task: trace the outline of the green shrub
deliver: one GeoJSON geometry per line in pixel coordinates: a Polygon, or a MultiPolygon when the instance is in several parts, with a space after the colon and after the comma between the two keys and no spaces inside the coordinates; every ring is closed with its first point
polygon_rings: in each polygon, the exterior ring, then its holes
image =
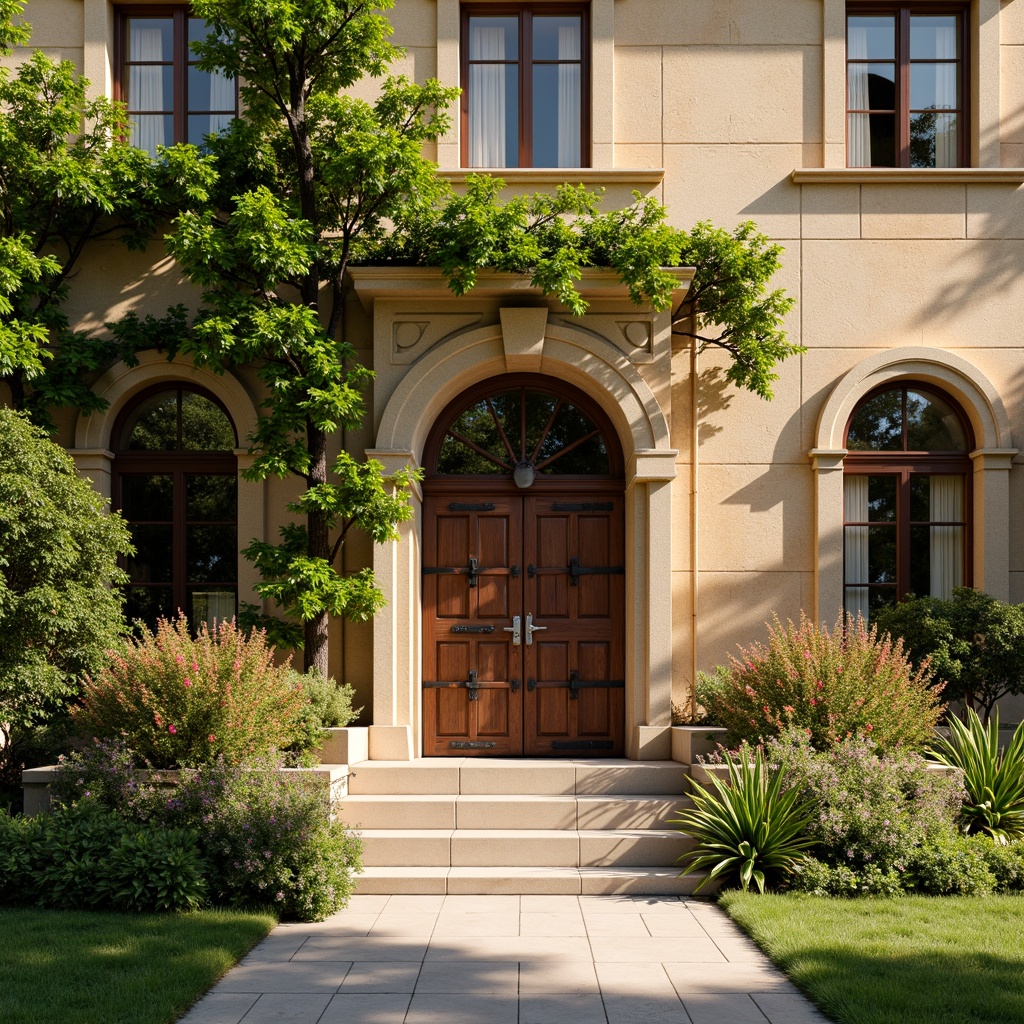
{"type": "Polygon", "coordinates": [[[929,663],[935,678],[945,684],[943,695],[946,700],[963,702],[969,707],[980,709],[986,718],[1002,696],[1024,694],[1024,606],[1004,603],[976,589],[956,588],[951,598],[912,597],[875,613],[874,619],[880,631],[903,638],[908,655],[917,667],[929,663]]]}
{"type": "Polygon", "coordinates": [[[1020,842],[1001,844],[995,843],[989,836],[982,834],[972,837],[970,841],[974,843],[981,852],[987,867],[994,877],[996,890],[1000,892],[1011,892],[1024,890],[1024,843],[1020,842]]]}
{"type": "Polygon", "coordinates": [[[86,685],[82,703],[73,715],[76,726],[90,736],[123,740],[139,759],[155,768],[188,767],[211,763],[220,756],[235,762],[253,761],[289,746],[300,736],[300,721],[307,704],[305,693],[293,685],[289,667],[274,665],[273,652],[260,632],[246,635],[231,622],[219,622],[211,632],[204,624],[197,637],[192,636],[184,616],[173,621],[159,620],[155,634],[144,628],[140,637],[129,642],[125,650],[113,653],[106,667],[86,685]]]}
{"type": "Polygon", "coordinates": [[[874,865],[867,865],[856,871],[848,865],[827,863],[809,855],[803,861],[798,872],[793,875],[791,885],[792,890],[820,896],[843,897],[871,896],[876,897],[896,897],[904,893],[905,878],[893,870],[885,871],[874,865]]]}
{"type": "Polygon", "coordinates": [[[325,678],[314,669],[304,674],[289,668],[288,679],[289,685],[304,695],[304,702],[297,724],[297,737],[288,749],[295,755],[299,763],[308,763],[312,760],[308,755],[316,751],[322,743],[325,729],[344,727],[357,718],[362,709],[353,709],[352,702],[355,695],[354,689],[348,684],[339,685],[333,678],[325,678]]]}
{"type": "Polygon", "coordinates": [[[968,720],[966,724],[955,718],[949,719],[950,739],[937,738],[933,755],[942,763],[961,770],[967,795],[961,811],[966,832],[985,831],[998,843],[1024,838],[1024,725],[1018,726],[1008,747],[1001,751],[999,743],[999,717],[997,708],[986,727],[973,709],[967,709],[968,720]]]}
{"type": "Polygon", "coordinates": [[[784,768],[769,769],[758,749],[752,764],[745,753],[739,762],[734,762],[729,752],[724,755],[730,778],[727,784],[712,776],[715,795],[694,782],[692,797],[696,809],[679,811],[680,818],[669,821],[697,842],[696,849],[680,858],[686,870],[711,870],[696,890],[718,879],[727,885],[739,884],[745,892],[753,879],[760,891],[791,873],[799,863],[803,852],[812,844],[805,833],[811,816],[812,804],[793,789],[783,790],[784,768]]]}
{"type": "Polygon", "coordinates": [[[180,783],[172,788],[158,781],[140,781],[130,753],[121,743],[102,744],[64,760],[52,789],[56,797],[67,802],[92,801],[133,822],[195,833],[206,868],[208,899],[215,904],[242,908],[270,907],[279,915],[317,921],[344,907],[354,887],[355,874],[361,869],[359,838],[332,820],[327,780],[303,771],[279,772],[273,762],[230,767],[223,760],[181,773],[180,783]]]}
{"type": "Polygon", "coordinates": [[[997,879],[989,868],[983,851],[978,844],[954,832],[932,838],[915,853],[910,869],[914,888],[918,892],[929,895],[949,895],[976,896],[989,894],[995,890],[997,879]]]}
{"type": "Polygon", "coordinates": [[[849,869],[857,881],[856,889],[876,893],[889,875],[903,876],[912,866],[916,852],[934,838],[953,833],[963,792],[957,780],[928,770],[926,759],[910,751],[879,752],[870,742],[861,738],[846,740],[825,751],[815,751],[803,734],[792,731],[766,745],[768,762],[784,769],[791,785],[816,802],[815,811],[808,824],[808,833],[814,843],[813,856],[831,867],[849,869]],[[867,880],[878,871],[883,879],[867,880]]]}
{"type": "Polygon", "coordinates": [[[729,676],[720,689],[709,691],[709,714],[728,728],[730,742],[756,742],[794,727],[804,732],[818,750],[835,745],[851,737],[867,737],[881,749],[924,747],[943,709],[935,688],[929,686],[931,675],[926,666],[914,670],[904,652],[901,642],[879,637],[876,627],[867,628],[861,619],[837,623],[832,632],[802,616],[798,627],[789,621],[785,627],[776,618],[769,628],[769,643],[740,650],[740,658],[732,658],[729,676]]]}
{"type": "Polygon", "coordinates": [[[161,827],[130,822],[91,799],[36,819],[13,818],[0,813],[0,900],[5,905],[30,905],[68,909],[109,909],[146,912],[194,909],[205,899],[204,864],[200,855],[195,833],[186,829],[161,827]]]}
{"type": "Polygon", "coordinates": [[[698,671],[694,688],[694,705],[688,700],[683,704],[672,704],[673,725],[705,725],[711,727],[716,727],[721,725],[716,716],[713,709],[717,707],[719,696],[729,682],[730,670],[727,666],[718,666],[710,673],[698,671]]]}
{"type": "Polygon", "coordinates": [[[119,515],[106,512],[104,499],[79,475],[70,456],[23,416],[0,406],[0,684],[0,789],[13,794],[20,786],[21,771],[26,764],[46,763],[47,750],[38,758],[32,757],[38,728],[64,716],[69,702],[75,699],[85,674],[100,669],[107,649],[117,643],[124,630],[121,588],[110,586],[126,578],[117,563],[118,556],[133,551],[127,526],[119,515]]]}

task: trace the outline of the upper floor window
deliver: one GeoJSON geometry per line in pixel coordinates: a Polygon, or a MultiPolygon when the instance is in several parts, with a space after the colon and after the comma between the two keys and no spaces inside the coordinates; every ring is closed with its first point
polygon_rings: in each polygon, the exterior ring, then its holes
{"type": "Polygon", "coordinates": [[[971,437],[967,420],[950,398],[923,385],[903,384],[869,394],[856,408],[848,426],[844,464],[844,605],[846,612],[868,618],[878,609],[909,595],[949,598],[954,587],[969,584],[971,437]]]}
{"type": "Polygon", "coordinates": [[[118,11],[117,97],[126,104],[132,125],[132,143],[155,157],[158,145],[168,146],[183,142],[202,144],[205,136],[222,130],[237,113],[236,79],[198,69],[189,44],[204,39],[210,30],[204,20],[190,16],[188,7],[161,7],[157,8],[125,8],[118,11]]]}
{"type": "Polygon", "coordinates": [[[588,10],[586,4],[469,4],[462,9],[462,159],[464,166],[484,168],[527,167],[579,167],[589,165],[589,80],[590,36],[588,10]]]}
{"type": "Polygon", "coordinates": [[[966,10],[945,5],[888,6],[883,4],[850,5],[847,9],[847,162],[850,167],[953,167],[966,165],[965,40],[966,10]]]}

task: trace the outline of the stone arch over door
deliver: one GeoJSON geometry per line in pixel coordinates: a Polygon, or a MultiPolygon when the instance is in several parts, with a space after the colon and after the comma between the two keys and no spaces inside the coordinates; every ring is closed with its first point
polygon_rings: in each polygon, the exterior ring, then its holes
{"type": "MultiPolygon", "coordinates": [[[[631,758],[668,758],[670,754],[671,692],[671,565],[654,541],[672,535],[671,483],[675,475],[675,450],[669,446],[668,422],[652,390],[627,357],[607,340],[579,327],[549,322],[547,308],[502,308],[499,323],[461,333],[433,347],[411,367],[381,409],[375,448],[367,452],[391,470],[420,466],[427,438],[439,414],[454,398],[482,380],[518,372],[536,373],[570,382],[592,399],[609,419],[622,447],[625,465],[626,600],[625,605],[626,753],[631,758]]],[[[417,515],[402,528],[401,543],[375,548],[374,571],[389,603],[374,619],[373,722],[370,733],[371,759],[419,757],[421,728],[421,578],[422,494],[413,496],[417,515]]]]}
{"type": "Polygon", "coordinates": [[[831,622],[843,600],[843,461],[848,452],[844,446],[847,425],[858,402],[870,392],[901,380],[932,385],[956,400],[969,420],[976,446],[969,454],[973,465],[974,508],[973,557],[973,585],[1002,600],[1009,600],[1009,469],[1018,450],[1013,446],[1010,423],[998,391],[987,377],[968,360],[942,349],[923,347],[904,347],[882,351],[860,362],[834,386],[819,415],[813,448],[809,455],[815,476],[815,555],[814,616],[831,622]]]}

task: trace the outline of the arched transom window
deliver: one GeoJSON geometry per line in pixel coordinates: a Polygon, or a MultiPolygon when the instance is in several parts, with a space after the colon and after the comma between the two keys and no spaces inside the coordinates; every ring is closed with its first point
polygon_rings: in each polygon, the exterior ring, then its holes
{"type": "Polygon", "coordinates": [[[528,383],[508,382],[473,392],[441,417],[439,434],[435,429],[434,456],[428,463],[432,476],[512,477],[520,487],[530,486],[534,479],[571,476],[619,476],[617,445],[608,441],[610,429],[602,414],[580,396],[528,383]]]}
{"type": "Polygon", "coordinates": [[[907,382],[868,394],[857,406],[847,428],[844,468],[844,604],[846,612],[869,619],[873,612],[908,595],[948,598],[955,586],[969,585],[971,436],[969,424],[954,400],[932,388],[907,382]]]}
{"type": "Polygon", "coordinates": [[[194,627],[234,616],[237,606],[237,464],[234,452],[238,439],[228,414],[211,396],[184,386],[162,387],[142,393],[121,415],[115,427],[115,503],[129,523],[136,551],[127,561],[126,616],[131,620],[139,619],[151,625],[161,616],[171,617],[182,609],[194,627]]]}

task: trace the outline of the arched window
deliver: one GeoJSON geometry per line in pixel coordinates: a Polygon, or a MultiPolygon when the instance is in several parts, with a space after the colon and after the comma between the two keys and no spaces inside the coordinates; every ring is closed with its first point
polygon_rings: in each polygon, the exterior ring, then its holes
{"type": "Polygon", "coordinates": [[[468,476],[515,479],[520,488],[541,480],[568,477],[621,477],[621,455],[606,416],[585,397],[562,383],[529,375],[512,375],[479,386],[450,405],[439,419],[428,442],[426,462],[430,477],[468,476]]]}
{"type": "Polygon", "coordinates": [[[127,560],[126,616],[152,625],[159,616],[174,616],[180,608],[194,626],[232,617],[237,609],[237,463],[233,450],[237,444],[236,432],[225,410],[209,395],[186,386],[160,386],[142,393],[121,415],[115,425],[114,500],[131,528],[136,554],[127,560]]]}
{"type": "Polygon", "coordinates": [[[930,387],[907,382],[870,393],[857,405],[847,427],[844,467],[844,607],[848,613],[870,619],[871,613],[908,595],[948,598],[955,586],[970,585],[971,461],[968,454],[973,446],[969,422],[952,399],[930,387]]]}

